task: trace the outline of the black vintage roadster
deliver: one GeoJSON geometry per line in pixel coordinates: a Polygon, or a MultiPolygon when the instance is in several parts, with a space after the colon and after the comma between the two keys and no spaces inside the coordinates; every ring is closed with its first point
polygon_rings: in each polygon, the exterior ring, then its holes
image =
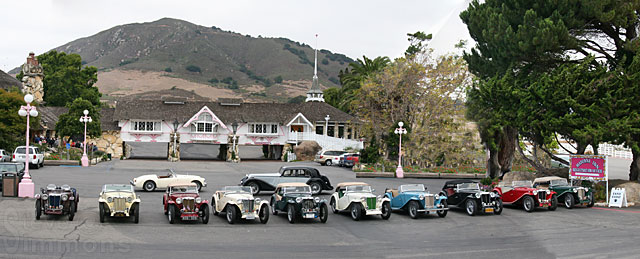
{"type": "Polygon", "coordinates": [[[447,181],[442,189],[441,195],[447,196],[447,201],[449,206],[456,206],[465,209],[470,216],[473,216],[480,212],[485,213],[493,213],[498,215],[502,213],[503,207],[501,197],[494,192],[488,192],[480,189],[479,183],[471,180],[460,179],[456,180],[447,181]]]}

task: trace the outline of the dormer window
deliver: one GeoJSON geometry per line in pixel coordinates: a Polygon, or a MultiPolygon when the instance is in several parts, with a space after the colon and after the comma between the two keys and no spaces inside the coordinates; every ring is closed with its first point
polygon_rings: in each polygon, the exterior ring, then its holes
{"type": "Polygon", "coordinates": [[[210,133],[217,132],[218,124],[213,122],[213,118],[211,114],[207,113],[203,113],[199,116],[197,121],[192,122],[191,126],[191,130],[192,132],[203,133],[210,133]]]}
{"type": "Polygon", "coordinates": [[[266,135],[273,134],[278,134],[278,124],[272,123],[249,123],[248,128],[248,133],[251,134],[268,134],[266,135]]]}

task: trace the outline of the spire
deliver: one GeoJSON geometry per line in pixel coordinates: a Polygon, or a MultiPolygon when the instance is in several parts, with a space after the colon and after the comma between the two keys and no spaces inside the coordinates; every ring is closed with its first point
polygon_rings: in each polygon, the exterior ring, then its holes
{"type": "Polygon", "coordinates": [[[312,80],[312,85],[310,89],[307,93],[307,97],[305,101],[306,102],[324,102],[323,93],[321,89],[320,88],[318,79],[317,74],[317,44],[318,34],[316,34],[315,60],[314,61],[314,74],[312,80]]]}

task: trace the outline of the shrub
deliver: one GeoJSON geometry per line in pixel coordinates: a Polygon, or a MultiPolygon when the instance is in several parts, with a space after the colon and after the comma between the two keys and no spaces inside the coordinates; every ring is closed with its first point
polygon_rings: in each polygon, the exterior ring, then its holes
{"type": "Polygon", "coordinates": [[[329,62],[326,58],[324,59],[320,62],[324,65],[328,65],[329,63],[329,62]]]}
{"type": "Polygon", "coordinates": [[[168,67],[163,70],[166,72],[171,73],[172,72],[172,68],[170,67],[168,67]]]}
{"type": "Polygon", "coordinates": [[[188,71],[196,73],[200,73],[201,71],[200,67],[193,65],[189,65],[184,68],[188,71]]]}
{"type": "Polygon", "coordinates": [[[214,77],[215,78],[213,78],[207,81],[210,83],[215,84],[219,82],[219,80],[218,79],[214,77]]]}
{"type": "Polygon", "coordinates": [[[274,82],[277,84],[279,84],[283,82],[283,80],[282,76],[279,75],[274,78],[274,82]]]}

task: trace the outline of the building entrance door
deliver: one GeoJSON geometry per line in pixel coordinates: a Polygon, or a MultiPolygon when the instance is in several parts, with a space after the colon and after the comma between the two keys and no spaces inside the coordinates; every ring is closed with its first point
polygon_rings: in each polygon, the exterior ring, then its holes
{"type": "Polygon", "coordinates": [[[290,128],[291,128],[291,132],[303,132],[304,128],[304,126],[302,125],[291,125],[290,128]]]}

